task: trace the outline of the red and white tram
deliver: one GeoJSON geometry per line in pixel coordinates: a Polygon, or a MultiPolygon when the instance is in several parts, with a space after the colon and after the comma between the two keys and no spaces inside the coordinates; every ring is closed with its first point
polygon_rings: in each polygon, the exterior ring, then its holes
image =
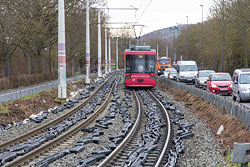
{"type": "Polygon", "coordinates": [[[156,75],[155,71],[156,61],[156,51],[155,49],[151,49],[150,46],[134,46],[129,49],[126,49],[124,55],[124,59],[125,63],[124,68],[125,66],[125,86],[128,87],[155,87],[156,83],[156,75]]]}

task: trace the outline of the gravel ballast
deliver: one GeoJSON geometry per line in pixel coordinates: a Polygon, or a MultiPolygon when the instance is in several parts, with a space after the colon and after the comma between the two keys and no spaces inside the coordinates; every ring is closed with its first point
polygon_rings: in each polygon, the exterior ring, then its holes
{"type": "Polygon", "coordinates": [[[185,153],[180,156],[177,163],[177,166],[194,167],[202,167],[200,166],[209,167],[214,167],[220,165],[224,166],[226,163],[224,158],[222,155],[223,149],[220,148],[216,140],[215,136],[210,128],[205,125],[198,117],[191,112],[189,108],[188,108],[182,103],[177,101],[171,96],[165,92],[161,91],[161,94],[172,102],[179,109],[184,112],[184,118],[181,122],[186,122],[191,124],[195,124],[196,125],[192,128],[192,132],[194,132],[194,137],[187,139],[184,140],[185,148],[185,153]]]}

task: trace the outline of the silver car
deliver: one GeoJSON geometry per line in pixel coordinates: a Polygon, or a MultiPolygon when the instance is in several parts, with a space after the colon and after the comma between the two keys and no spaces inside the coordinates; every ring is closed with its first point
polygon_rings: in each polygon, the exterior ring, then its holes
{"type": "Polygon", "coordinates": [[[168,76],[169,72],[174,71],[176,72],[177,71],[173,68],[166,68],[163,74],[164,74],[164,77],[168,78],[168,76]]]}
{"type": "Polygon", "coordinates": [[[233,81],[232,92],[233,100],[237,100],[238,102],[245,101],[250,101],[250,68],[248,69],[236,69],[233,74],[233,81]]]}
{"type": "Polygon", "coordinates": [[[168,74],[168,78],[174,80],[176,80],[177,75],[177,71],[176,70],[174,71],[170,71],[168,74]]]}
{"type": "Polygon", "coordinates": [[[200,87],[205,89],[206,87],[206,83],[208,78],[211,73],[215,73],[215,71],[213,70],[200,70],[197,75],[196,77],[195,75],[195,85],[196,87],[200,87]]]}

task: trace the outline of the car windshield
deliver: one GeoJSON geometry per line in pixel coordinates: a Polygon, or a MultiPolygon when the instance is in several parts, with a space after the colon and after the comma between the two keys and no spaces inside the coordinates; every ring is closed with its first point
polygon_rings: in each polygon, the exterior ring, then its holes
{"type": "Polygon", "coordinates": [[[174,68],[167,68],[166,67],[165,72],[169,72],[173,71],[177,72],[176,71],[174,68]]]}
{"type": "Polygon", "coordinates": [[[240,84],[250,84],[250,74],[241,74],[240,77],[240,81],[239,79],[240,84]]]}
{"type": "Polygon", "coordinates": [[[212,81],[231,81],[231,78],[229,74],[218,74],[216,75],[212,75],[211,78],[212,81]]]}
{"type": "Polygon", "coordinates": [[[198,71],[197,68],[197,66],[195,65],[181,65],[180,67],[180,71],[198,71]]]}
{"type": "Polygon", "coordinates": [[[167,58],[163,59],[159,59],[159,64],[170,64],[170,59],[165,59],[167,58]]]}
{"type": "Polygon", "coordinates": [[[212,72],[199,72],[199,77],[207,77],[212,73],[214,73],[214,71],[210,71],[212,72]]]}

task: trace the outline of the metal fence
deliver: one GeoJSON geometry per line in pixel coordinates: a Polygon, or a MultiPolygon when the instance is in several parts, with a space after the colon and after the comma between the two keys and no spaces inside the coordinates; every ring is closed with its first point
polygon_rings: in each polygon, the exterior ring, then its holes
{"type": "MultiPolygon", "coordinates": [[[[44,84],[37,86],[24,89],[22,89],[9,93],[5,93],[7,94],[0,95],[0,104],[4,102],[8,102],[17,99],[31,95],[42,92],[42,91],[49,90],[55,88],[57,88],[58,84],[58,81],[53,81],[55,82],[52,82],[44,84]]],[[[80,77],[68,78],[67,80],[67,84],[71,83],[72,82],[78,80],[83,79],[86,77],[84,76],[78,76],[80,77]]]]}
{"type": "Polygon", "coordinates": [[[224,107],[226,111],[227,114],[237,118],[241,120],[242,124],[248,129],[250,130],[250,109],[247,107],[226,97],[218,95],[219,94],[213,94],[204,90],[197,88],[193,86],[187,85],[184,83],[177,82],[169,79],[163,78],[160,79],[165,82],[171,86],[176,88],[179,89],[188,91],[194,95],[202,98],[206,101],[214,104],[219,108],[220,108],[224,107]]]}

